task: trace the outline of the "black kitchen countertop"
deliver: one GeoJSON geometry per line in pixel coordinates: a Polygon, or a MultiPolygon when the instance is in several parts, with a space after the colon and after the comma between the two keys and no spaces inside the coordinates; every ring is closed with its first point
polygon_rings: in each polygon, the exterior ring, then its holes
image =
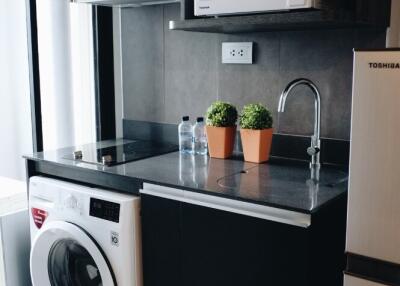
{"type": "MultiPolygon", "coordinates": [[[[70,168],[90,170],[99,172],[99,176],[103,173],[112,174],[136,179],[144,183],[151,183],[176,188],[243,201],[306,213],[313,213],[343,195],[347,192],[347,173],[338,169],[330,167],[322,167],[319,173],[319,181],[312,179],[311,171],[306,162],[296,162],[272,158],[268,164],[258,164],[248,163],[237,158],[225,160],[211,158],[204,156],[183,155],[176,152],[111,167],[102,166],[65,159],[64,156],[82,148],[70,147],[52,151],[45,151],[24,157],[29,160],[46,162],[70,168]]],[[[129,140],[118,139],[100,142],[86,146],[101,148],[123,143],[129,143],[129,140]]]]}

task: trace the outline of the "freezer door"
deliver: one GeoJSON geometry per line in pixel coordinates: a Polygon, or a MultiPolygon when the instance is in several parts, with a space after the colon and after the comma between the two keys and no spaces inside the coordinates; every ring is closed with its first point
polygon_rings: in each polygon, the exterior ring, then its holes
{"type": "Polygon", "coordinates": [[[344,286],[386,286],[383,284],[377,283],[362,279],[347,275],[345,275],[344,280],[344,286]]]}
{"type": "Polygon", "coordinates": [[[348,252],[400,264],[400,51],[386,51],[384,52],[355,52],[355,59],[351,143],[347,241],[346,248],[348,252]]]}

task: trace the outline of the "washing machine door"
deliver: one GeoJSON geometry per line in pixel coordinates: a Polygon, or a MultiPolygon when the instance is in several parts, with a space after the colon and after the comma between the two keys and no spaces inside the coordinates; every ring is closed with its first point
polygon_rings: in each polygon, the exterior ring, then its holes
{"type": "Polygon", "coordinates": [[[110,266],[103,252],[93,239],[81,228],[71,223],[59,221],[54,221],[44,225],[34,240],[32,244],[30,263],[32,282],[34,286],[117,286],[110,266]]]}

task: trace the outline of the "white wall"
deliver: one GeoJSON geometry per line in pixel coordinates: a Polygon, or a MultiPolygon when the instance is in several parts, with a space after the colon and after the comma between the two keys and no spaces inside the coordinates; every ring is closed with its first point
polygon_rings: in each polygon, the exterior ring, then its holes
{"type": "Polygon", "coordinates": [[[0,0],[0,108],[0,156],[1,160],[0,169],[0,176],[4,176],[21,180],[25,179],[25,172],[24,161],[21,156],[24,154],[32,153],[32,148],[29,77],[28,60],[27,34],[26,19],[25,0],[0,0]]]}

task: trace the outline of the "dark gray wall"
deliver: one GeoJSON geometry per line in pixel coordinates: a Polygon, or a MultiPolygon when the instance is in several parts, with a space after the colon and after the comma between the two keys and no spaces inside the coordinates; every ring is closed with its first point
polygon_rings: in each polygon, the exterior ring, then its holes
{"type": "Polygon", "coordinates": [[[306,135],[312,133],[313,117],[313,99],[307,88],[299,87],[294,97],[288,99],[287,111],[280,115],[276,112],[280,93],[288,83],[295,78],[304,77],[311,79],[319,86],[322,94],[322,136],[330,138],[349,139],[350,126],[352,75],[352,48],[384,47],[385,41],[385,31],[357,30],[350,29],[257,33],[234,35],[197,33],[178,31],[168,31],[168,20],[179,19],[179,5],[174,5],[123,9],[121,21],[124,107],[124,118],[164,123],[178,123],[182,115],[198,116],[203,115],[210,104],[217,99],[231,102],[240,109],[245,103],[260,102],[267,105],[273,112],[275,120],[275,132],[306,135]],[[255,65],[221,65],[221,43],[225,41],[253,41],[255,45],[255,65]]]}

